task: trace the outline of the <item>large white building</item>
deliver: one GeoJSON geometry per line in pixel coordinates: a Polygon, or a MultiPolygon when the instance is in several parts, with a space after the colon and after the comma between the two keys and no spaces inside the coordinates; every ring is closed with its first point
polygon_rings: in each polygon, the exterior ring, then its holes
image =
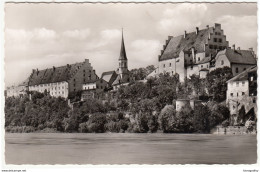
{"type": "Polygon", "coordinates": [[[184,32],[184,34],[176,37],[169,36],[158,58],[158,68],[147,77],[158,75],[157,74],[168,72],[172,75],[178,72],[180,81],[183,82],[185,78],[190,76],[193,74],[198,74],[200,70],[210,67],[210,62],[212,58],[216,55],[218,50],[222,50],[228,47],[229,45],[223,30],[222,31],[221,25],[216,23],[214,27],[207,26],[206,28],[201,30],[197,27],[195,31],[190,33],[184,32]],[[208,63],[205,66],[201,63],[208,63]]]}

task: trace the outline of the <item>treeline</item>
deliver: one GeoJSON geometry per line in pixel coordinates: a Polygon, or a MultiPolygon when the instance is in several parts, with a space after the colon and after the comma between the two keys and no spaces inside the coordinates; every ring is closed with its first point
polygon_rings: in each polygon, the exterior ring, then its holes
{"type": "Polygon", "coordinates": [[[201,132],[205,133],[209,132],[211,128],[225,121],[226,125],[229,116],[229,112],[227,108],[219,103],[225,99],[226,90],[225,89],[226,85],[225,80],[230,79],[229,69],[225,68],[221,70],[217,69],[214,76],[208,75],[206,79],[200,79],[196,76],[192,76],[191,79],[187,79],[184,83],[180,83],[177,75],[171,76],[168,74],[162,74],[156,78],[151,78],[144,82],[135,81],[126,86],[122,86],[115,92],[109,92],[106,100],[99,100],[95,99],[77,103],[74,104],[73,109],[69,108],[66,100],[60,97],[58,98],[52,97],[46,93],[31,92],[31,101],[27,95],[22,98],[16,98],[12,97],[6,98],[5,105],[5,127],[7,132],[31,132],[35,131],[58,132],[93,132],[97,133],[108,132],[132,132],[136,133],[157,132],[157,130],[161,130],[166,133],[180,133],[201,132]],[[205,105],[200,104],[192,110],[190,106],[184,107],[177,113],[175,109],[175,100],[178,98],[184,98],[195,97],[199,95],[211,96],[212,100],[205,105]],[[223,80],[213,79],[218,73],[223,80]]]}

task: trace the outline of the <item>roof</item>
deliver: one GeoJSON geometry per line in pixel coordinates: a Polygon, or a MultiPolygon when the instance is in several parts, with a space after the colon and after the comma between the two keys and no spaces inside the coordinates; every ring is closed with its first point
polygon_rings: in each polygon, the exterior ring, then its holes
{"type": "Polygon", "coordinates": [[[115,80],[117,77],[117,75],[115,71],[106,71],[108,72],[103,72],[101,76],[101,79],[105,80],[107,82],[111,85],[115,80]]]}
{"type": "Polygon", "coordinates": [[[121,75],[118,74],[117,77],[112,84],[113,85],[117,85],[125,83],[128,83],[130,80],[130,74],[129,73],[127,74],[123,74],[121,78],[121,75]]]}
{"type": "Polygon", "coordinates": [[[176,36],[177,37],[172,37],[166,47],[159,59],[159,61],[175,58],[177,58],[178,57],[180,52],[183,51],[189,51],[193,46],[198,54],[198,52],[203,52],[204,50],[204,45],[206,44],[210,33],[213,32],[213,27],[210,27],[205,29],[199,30],[198,34],[196,34],[196,32],[187,33],[185,38],[184,39],[184,35],[176,36]]]}
{"type": "Polygon", "coordinates": [[[80,62],[82,63],[77,63],[63,66],[57,67],[49,68],[42,70],[33,70],[33,72],[30,77],[29,81],[29,85],[36,85],[50,83],[60,82],[64,81],[68,81],[76,72],[84,63],[85,62],[80,62]]]}
{"type": "Polygon", "coordinates": [[[248,80],[248,73],[255,72],[257,72],[257,66],[252,66],[254,67],[251,67],[242,72],[229,80],[227,82],[242,81],[248,80]]]}
{"type": "Polygon", "coordinates": [[[216,58],[218,58],[218,56],[225,54],[228,59],[231,62],[229,63],[244,64],[248,64],[255,65],[257,64],[256,59],[254,55],[251,50],[235,50],[228,48],[230,49],[227,49],[223,50],[218,53],[216,58]]]}
{"type": "Polygon", "coordinates": [[[211,57],[207,57],[203,58],[200,62],[199,60],[196,64],[202,64],[210,62],[212,59],[211,57]]]}
{"type": "Polygon", "coordinates": [[[122,30],[122,35],[121,48],[120,53],[119,60],[127,60],[127,58],[125,48],[123,35],[123,31],[122,30]]]}

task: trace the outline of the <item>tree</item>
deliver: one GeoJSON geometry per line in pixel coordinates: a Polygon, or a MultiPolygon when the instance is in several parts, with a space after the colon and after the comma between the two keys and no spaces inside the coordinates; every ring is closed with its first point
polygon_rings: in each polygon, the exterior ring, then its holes
{"type": "Polygon", "coordinates": [[[166,105],[162,110],[159,116],[159,121],[160,127],[163,131],[165,133],[171,132],[173,131],[172,128],[171,124],[174,119],[174,117],[176,113],[175,109],[173,105],[166,105]]]}
{"type": "Polygon", "coordinates": [[[218,68],[214,70],[207,74],[206,81],[206,86],[209,92],[213,97],[213,101],[214,100],[218,102],[224,101],[226,98],[227,84],[226,82],[233,77],[232,71],[231,68],[227,67],[223,67],[225,68],[218,68]]]}
{"type": "Polygon", "coordinates": [[[209,121],[210,111],[207,106],[201,105],[203,104],[198,104],[194,110],[193,126],[194,126],[195,131],[200,132],[209,132],[210,130],[210,125],[209,121]]]}

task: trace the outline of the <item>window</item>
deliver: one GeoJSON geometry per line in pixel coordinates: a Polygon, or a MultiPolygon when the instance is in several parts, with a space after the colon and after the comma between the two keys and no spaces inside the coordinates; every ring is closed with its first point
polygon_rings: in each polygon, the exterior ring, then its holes
{"type": "Polygon", "coordinates": [[[245,92],[242,92],[242,95],[245,95],[245,92]]]}
{"type": "Polygon", "coordinates": [[[218,46],[216,45],[214,45],[214,49],[218,49],[218,46]]]}
{"type": "Polygon", "coordinates": [[[221,65],[224,65],[224,60],[221,60],[221,65]]]}
{"type": "Polygon", "coordinates": [[[207,67],[208,69],[208,64],[207,67]]]}
{"type": "Polygon", "coordinates": [[[198,57],[198,61],[200,61],[200,57],[198,57]]]}
{"type": "Polygon", "coordinates": [[[213,45],[209,45],[209,48],[212,49],[213,49],[213,45]]]}
{"type": "Polygon", "coordinates": [[[236,71],[237,74],[239,71],[237,66],[236,71]]]}
{"type": "Polygon", "coordinates": [[[191,66],[191,70],[193,70],[193,66],[191,66]]]}
{"type": "Polygon", "coordinates": [[[102,85],[100,88],[103,89],[102,85]]]}
{"type": "Polygon", "coordinates": [[[253,99],[253,103],[256,103],[256,99],[253,99]]]}
{"type": "Polygon", "coordinates": [[[238,87],[239,86],[239,82],[236,82],[236,86],[238,87]]]}
{"type": "Polygon", "coordinates": [[[201,65],[201,68],[203,68],[203,65],[201,65]]]}
{"type": "Polygon", "coordinates": [[[230,96],[233,97],[233,93],[230,93],[230,96]]]}
{"type": "Polygon", "coordinates": [[[164,69],[165,68],[165,64],[163,64],[164,69]]]}
{"type": "Polygon", "coordinates": [[[75,84],[73,84],[74,86],[75,88],[75,84]]]}
{"type": "Polygon", "coordinates": [[[77,79],[74,79],[74,83],[76,80],[77,79]]]}
{"type": "Polygon", "coordinates": [[[169,63],[169,67],[171,67],[171,63],[169,63]]]}
{"type": "Polygon", "coordinates": [[[222,39],[220,37],[219,42],[222,43],[222,39]]]}
{"type": "Polygon", "coordinates": [[[245,71],[246,69],[247,68],[242,69],[245,71]]]}
{"type": "Polygon", "coordinates": [[[245,81],[242,81],[242,86],[246,85],[245,84],[245,81]]]}
{"type": "Polygon", "coordinates": [[[221,46],[219,46],[219,49],[222,50],[224,48],[221,46]]]}
{"type": "Polygon", "coordinates": [[[238,93],[237,91],[237,98],[239,94],[238,93]]]}
{"type": "Polygon", "coordinates": [[[217,38],[214,38],[214,42],[217,42],[217,38]]]}
{"type": "Polygon", "coordinates": [[[234,111],[235,107],[233,104],[233,109],[234,111]]]}
{"type": "Polygon", "coordinates": [[[85,73],[85,70],[82,71],[85,73]]]}

